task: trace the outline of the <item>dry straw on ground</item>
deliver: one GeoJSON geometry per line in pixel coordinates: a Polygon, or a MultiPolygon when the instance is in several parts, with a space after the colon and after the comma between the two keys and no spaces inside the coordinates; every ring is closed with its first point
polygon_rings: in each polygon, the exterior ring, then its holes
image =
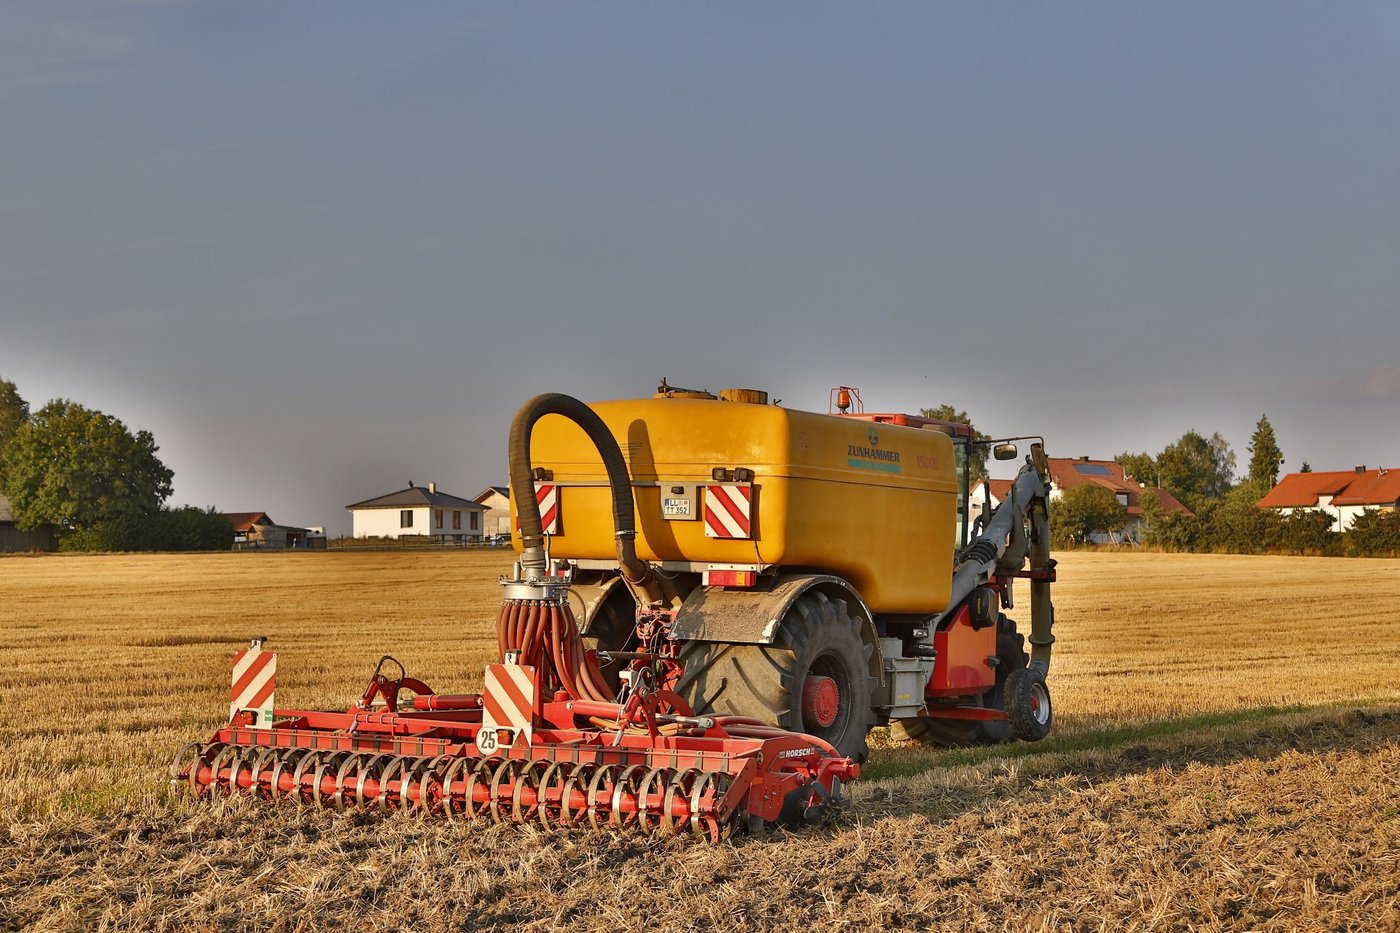
{"type": "Polygon", "coordinates": [[[849,818],[834,825],[713,848],[684,841],[601,838],[494,827],[463,831],[410,818],[374,819],[231,802],[199,807],[167,791],[163,768],[176,746],[210,732],[226,705],[229,653],[251,635],[269,635],[279,655],[281,704],[345,708],[358,693],[380,654],[395,653],[415,675],[451,690],[479,687],[505,555],[430,553],[63,557],[0,559],[0,852],[0,928],[311,929],[335,926],[419,929],[535,928],[692,930],[702,928],[1400,929],[1400,691],[1389,676],[1400,644],[1400,561],[1070,554],[1057,593],[1056,734],[1043,745],[945,752],[879,743],[849,818]]]}

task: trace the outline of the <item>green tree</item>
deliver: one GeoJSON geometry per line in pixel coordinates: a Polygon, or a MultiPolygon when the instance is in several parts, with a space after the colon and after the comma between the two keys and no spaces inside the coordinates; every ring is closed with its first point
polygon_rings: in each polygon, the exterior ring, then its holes
{"type": "Polygon", "coordinates": [[[1282,452],[1277,443],[1275,433],[1266,415],[1261,415],[1248,448],[1251,454],[1247,481],[1260,498],[1277,484],[1280,466],[1284,459],[1282,452]]]}
{"type": "Polygon", "coordinates": [[[1304,460],[1300,468],[1300,473],[1310,473],[1314,471],[1311,465],[1308,461],[1304,460]]]}
{"type": "Polygon", "coordinates": [[[1095,532],[1113,533],[1123,529],[1128,521],[1127,508],[1119,502],[1114,493],[1102,486],[1087,484],[1068,489],[1052,504],[1050,517],[1052,544],[1061,548],[1087,542],[1095,532]]]}
{"type": "Polygon", "coordinates": [[[1164,518],[1164,512],[1157,496],[1155,488],[1145,488],[1140,491],[1138,502],[1140,512],[1139,529],[1139,542],[1145,544],[1152,541],[1154,527],[1164,518]]]}
{"type": "MultiPolygon", "coordinates": [[[[967,425],[974,431],[974,440],[980,442],[990,440],[990,436],[977,431],[967,412],[957,410],[953,406],[945,404],[933,409],[923,408],[920,413],[922,417],[967,425]]],[[[969,487],[988,477],[986,466],[989,454],[989,446],[983,443],[976,443],[968,447],[969,487]]]]}
{"type": "Polygon", "coordinates": [[[136,522],[155,512],[170,493],[173,474],[155,455],[158,449],[151,434],[143,430],[133,435],[119,419],[60,398],[36,412],[19,428],[3,455],[4,492],[10,500],[19,528],[27,530],[50,524],[64,534],[92,527],[102,522],[136,522]]]}
{"type": "Polygon", "coordinates": [[[1123,467],[1125,474],[1139,483],[1148,486],[1156,486],[1156,459],[1146,452],[1132,453],[1125,451],[1115,458],[1116,462],[1123,467]]]}
{"type": "Polygon", "coordinates": [[[1400,511],[1383,511],[1365,508],[1353,521],[1346,534],[1348,544],[1347,553],[1352,556],[1385,556],[1400,555],[1400,511]]]}
{"type": "Polygon", "coordinates": [[[1207,525],[1206,547],[1212,550],[1244,554],[1262,553],[1275,547],[1280,537],[1281,516],[1276,510],[1259,508],[1256,504],[1258,497],[1251,485],[1246,482],[1232,490],[1220,501],[1211,503],[1207,525]]]}
{"type": "Polygon", "coordinates": [[[193,551],[226,551],[232,548],[234,535],[230,520],[213,507],[202,509],[190,506],[173,509],[160,509],[149,524],[148,536],[144,544],[151,550],[193,551]]]}
{"type": "Polygon", "coordinates": [[[1156,459],[1156,465],[1161,481],[1161,485],[1192,510],[1199,513],[1209,501],[1221,499],[1231,490],[1235,460],[1235,456],[1228,443],[1218,432],[1207,438],[1191,429],[1174,443],[1166,447],[1156,459]]]}
{"type": "Polygon", "coordinates": [[[1139,497],[1139,506],[1142,512],[1142,529],[1141,542],[1169,551],[1191,551],[1197,549],[1204,537],[1204,524],[1201,518],[1181,512],[1167,512],[1163,508],[1154,488],[1143,489],[1139,497]]]}
{"type": "MultiPolygon", "coordinates": [[[[29,418],[29,407],[27,402],[20,396],[14,383],[0,378],[0,458],[2,458],[5,449],[20,427],[29,418]]],[[[0,459],[0,487],[3,487],[3,459],[0,459]]]]}
{"type": "Polygon", "coordinates": [[[1285,552],[1295,554],[1325,554],[1336,550],[1337,534],[1331,529],[1335,522],[1332,516],[1320,510],[1299,509],[1282,518],[1279,528],[1278,547],[1285,552]]]}

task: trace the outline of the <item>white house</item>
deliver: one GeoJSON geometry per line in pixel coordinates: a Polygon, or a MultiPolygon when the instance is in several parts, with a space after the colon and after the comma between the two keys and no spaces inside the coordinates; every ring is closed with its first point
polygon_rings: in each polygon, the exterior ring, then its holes
{"type": "Polygon", "coordinates": [[[1333,471],[1286,474],[1257,504],[1260,508],[1273,509],[1285,515],[1300,510],[1320,510],[1333,517],[1336,530],[1346,531],[1365,509],[1390,511],[1400,508],[1400,470],[1376,469],[1371,471],[1360,465],[1351,471],[1333,471]]]}
{"type": "Polygon", "coordinates": [[[352,513],[353,537],[376,537],[396,539],[407,536],[430,536],[459,543],[480,538],[483,534],[482,514],[487,511],[486,507],[469,500],[438,491],[435,483],[429,483],[427,488],[411,484],[405,489],[347,506],[352,513]]]}
{"type": "Polygon", "coordinates": [[[489,486],[472,499],[487,509],[483,515],[483,529],[486,536],[502,535],[509,536],[512,532],[510,521],[510,495],[508,486],[489,486]]]}

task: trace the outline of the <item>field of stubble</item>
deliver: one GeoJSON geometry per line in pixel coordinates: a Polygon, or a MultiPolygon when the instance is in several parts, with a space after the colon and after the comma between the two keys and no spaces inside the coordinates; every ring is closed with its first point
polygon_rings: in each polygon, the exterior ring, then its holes
{"type": "Polygon", "coordinates": [[[230,653],[255,634],[279,652],[279,706],[346,708],[359,693],[380,654],[390,653],[439,690],[475,689],[494,646],[495,582],[510,558],[493,553],[352,553],[0,558],[0,929],[652,929],[1400,929],[1400,687],[1393,673],[1400,648],[1400,561],[1117,554],[1066,554],[1057,588],[1056,731],[1045,743],[953,752],[892,745],[880,736],[848,817],[830,826],[714,847],[676,839],[602,838],[498,827],[464,831],[407,817],[383,819],[226,802],[196,806],[168,789],[165,766],[176,747],[209,734],[226,712],[230,653]]]}

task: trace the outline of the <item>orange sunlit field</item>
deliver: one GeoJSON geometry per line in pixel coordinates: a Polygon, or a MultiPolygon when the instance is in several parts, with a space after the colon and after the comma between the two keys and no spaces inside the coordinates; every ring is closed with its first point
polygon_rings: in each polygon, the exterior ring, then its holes
{"type": "Polygon", "coordinates": [[[311,928],[337,924],[424,929],[519,928],[892,927],[1376,929],[1400,927],[1400,697],[1391,671],[1400,647],[1400,561],[1093,553],[1062,556],[1053,672],[1057,729],[1044,744],[941,751],[877,738],[847,818],[806,832],[751,837],[717,849],[678,839],[603,838],[506,827],[453,828],[412,818],[306,812],[236,801],[201,806],[170,790],[165,767],[179,745],[206,736],[226,713],[230,652],[258,634],[279,652],[279,706],[344,708],[358,696],[381,654],[395,654],[412,674],[443,690],[475,689],[495,646],[492,625],[509,552],[54,556],[0,559],[0,813],[0,928],[311,928]]]}

